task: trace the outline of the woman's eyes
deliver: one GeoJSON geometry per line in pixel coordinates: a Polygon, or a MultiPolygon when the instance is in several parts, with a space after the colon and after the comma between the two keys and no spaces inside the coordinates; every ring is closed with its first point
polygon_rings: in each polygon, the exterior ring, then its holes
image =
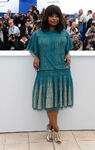
{"type": "Polygon", "coordinates": [[[53,17],[60,18],[58,16],[50,16],[53,17]]]}

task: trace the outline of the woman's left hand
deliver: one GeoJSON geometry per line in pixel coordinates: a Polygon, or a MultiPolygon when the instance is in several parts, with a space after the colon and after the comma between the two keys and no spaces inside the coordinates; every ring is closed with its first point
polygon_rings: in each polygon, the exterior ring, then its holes
{"type": "Polygon", "coordinates": [[[70,56],[68,53],[65,57],[65,59],[64,59],[66,62],[65,66],[67,67],[70,66],[71,63],[70,56]]]}

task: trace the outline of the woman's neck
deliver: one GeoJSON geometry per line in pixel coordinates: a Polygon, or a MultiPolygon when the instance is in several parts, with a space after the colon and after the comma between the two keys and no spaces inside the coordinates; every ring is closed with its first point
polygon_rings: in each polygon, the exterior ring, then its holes
{"type": "Polygon", "coordinates": [[[51,26],[50,25],[49,30],[56,30],[56,27],[51,26]]]}

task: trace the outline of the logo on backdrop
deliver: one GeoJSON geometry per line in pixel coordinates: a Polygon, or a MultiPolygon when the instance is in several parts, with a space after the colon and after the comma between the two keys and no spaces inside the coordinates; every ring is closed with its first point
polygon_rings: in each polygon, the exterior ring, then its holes
{"type": "Polygon", "coordinates": [[[10,9],[12,13],[18,13],[19,11],[19,0],[0,0],[0,12],[4,12],[2,13],[7,12],[8,9],[10,9]]]}

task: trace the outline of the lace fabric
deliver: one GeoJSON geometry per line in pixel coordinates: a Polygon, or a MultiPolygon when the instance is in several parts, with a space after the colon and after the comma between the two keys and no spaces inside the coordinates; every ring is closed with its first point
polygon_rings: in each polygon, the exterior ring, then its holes
{"type": "Polygon", "coordinates": [[[51,31],[43,32],[40,28],[40,30],[35,31],[32,35],[28,45],[27,47],[27,51],[28,50],[35,55],[40,58],[40,70],[52,70],[59,69],[63,69],[67,68],[65,66],[66,62],[64,60],[65,56],[69,51],[69,50],[73,48],[71,40],[68,33],[64,30],[60,33],[59,33],[56,31],[51,31]]]}
{"type": "Polygon", "coordinates": [[[64,60],[66,54],[68,54],[69,50],[72,49],[72,43],[70,39],[69,34],[64,30],[60,33],[59,33],[56,31],[51,31],[43,32],[40,28],[40,30],[35,31],[31,37],[27,49],[32,53],[38,57],[40,58],[40,69],[41,70],[37,71],[37,75],[35,81],[33,89],[32,101],[32,105],[33,109],[40,110],[44,109],[45,110],[56,110],[61,109],[64,107],[72,107],[73,105],[73,83],[70,70],[70,67],[65,67],[65,63],[66,63],[64,60]]]}

